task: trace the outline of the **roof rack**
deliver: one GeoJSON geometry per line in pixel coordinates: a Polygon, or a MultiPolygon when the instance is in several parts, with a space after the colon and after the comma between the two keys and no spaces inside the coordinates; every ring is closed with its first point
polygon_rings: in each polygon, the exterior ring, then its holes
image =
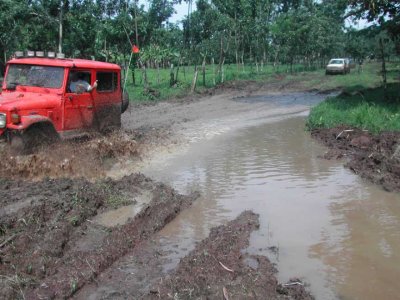
{"type": "Polygon", "coordinates": [[[42,51],[34,51],[28,50],[26,51],[16,51],[14,55],[15,58],[34,58],[32,57],[41,58],[52,58],[65,59],[65,54],[63,53],[56,53],[53,51],[46,51],[48,52],[42,51]]]}

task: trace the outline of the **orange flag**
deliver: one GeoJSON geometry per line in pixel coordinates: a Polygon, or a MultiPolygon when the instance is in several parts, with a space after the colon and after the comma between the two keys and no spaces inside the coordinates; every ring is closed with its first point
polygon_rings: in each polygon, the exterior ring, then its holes
{"type": "Polygon", "coordinates": [[[133,45],[132,48],[132,52],[136,54],[140,52],[139,47],[138,47],[135,45],[133,45]]]}

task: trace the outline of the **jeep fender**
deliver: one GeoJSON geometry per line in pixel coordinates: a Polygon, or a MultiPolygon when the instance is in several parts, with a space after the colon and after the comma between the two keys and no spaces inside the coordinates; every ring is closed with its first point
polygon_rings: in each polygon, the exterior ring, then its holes
{"type": "Polygon", "coordinates": [[[22,131],[27,129],[33,125],[36,124],[42,124],[46,123],[52,126],[53,126],[52,120],[47,117],[40,115],[29,115],[27,116],[21,116],[21,122],[18,124],[9,124],[7,125],[8,129],[22,131]]]}
{"type": "Polygon", "coordinates": [[[13,124],[8,126],[9,131],[8,140],[11,146],[11,150],[16,154],[29,154],[40,145],[47,144],[54,142],[60,138],[51,121],[49,118],[38,115],[34,115],[28,116],[21,117],[21,123],[17,125],[13,124]]]}

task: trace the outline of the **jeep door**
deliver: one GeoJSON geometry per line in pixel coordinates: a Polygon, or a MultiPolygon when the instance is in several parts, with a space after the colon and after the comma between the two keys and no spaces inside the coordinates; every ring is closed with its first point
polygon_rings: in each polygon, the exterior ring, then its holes
{"type": "Polygon", "coordinates": [[[97,88],[93,91],[96,101],[96,119],[98,120],[99,130],[112,129],[119,128],[121,124],[121,109],[122,97],[120,85],[120,73],[116,70],[96,70],[96,79],[98,82],[97,88]]]}
{"type": "Polygon", "coordinates": [[[64,101],[64,131],[86,129],[93,126],[94,108],[93,95],[87,91],[87,85],[92,85],[92,72],[89,70],[82,70],[70,69],[69,74],[64,101]]]}

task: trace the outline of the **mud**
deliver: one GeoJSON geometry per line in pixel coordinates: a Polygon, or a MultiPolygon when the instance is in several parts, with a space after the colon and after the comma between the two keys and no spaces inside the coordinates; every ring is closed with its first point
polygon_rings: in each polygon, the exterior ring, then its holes
{"type": "Polygon", "coordinates": [[[153,243],[153,236],[199,196],[196,192],[184,197],[163,184],[157,183],[137,173],[136,164],[155,152],[168,150],[170,146],[206,135],[215,120],[228,119],[228,127],[239,119],[262,119],[266,114],[285,113],[296,113],[307,109],[306,105],[300,105],[293,110],[263,101],[248,103],[240,101],[240,97],[261,95],[266,93],[279,94],[296,90],[305,90],[300,84],[282,84],[281,77],[272,82],[233,82],[205,92],[173,101],[150,105],[131,106],[123,116],[123,129],[106,136],[94,135],[85,139],[63,142],[38,149],[34,154],[23,156],[13,156],[4,145],[0,145],[0,270],[0,298],[11,299],[57,299],[74,297],[78,299],[99,298],[91,289],[98,290],[103,282],[119,283],[120,275],[114,276],[128,256],[133,256],[141,267],[138,276],[147,280],[137,280],[130,287],[124,286],[129,293],[106,293],[110,299],[121,297],[152,298],[177,292],[187,296],[185,289],[194,284],[197,297],[205,297],[204,292],[211,298],[222,297],[222,288],[233,298],[262,297],[266,292],[271,298],[288,297],[306,299],[310,296],[303,289],[302,283],[295,283],[287,287],[279,286],[275,278],[274,267],[265,257],[247,255],[241,252],[248,244],[250,232],[258,227],[257,216],[247,212],[228,225],[213,230],[209,238],[185,258],[174,273],[166,277],[160,270],[162,263],[155,258],[162,257],[153,243]],[[106,178],[109,168],[129,160],[132,167],[127,175],[119,180],[106,178]],[[206,259],[205,252],[232,269],[234,273],[216,267],[215,261],[206,259]],[[116,220],[115,214],[121,215],[118,210],[135,212],[116,220]],[[149,201],[143,201],[143,195],[149,195],[149,201]],[[197,268],[198,276],[193,273],[190,268],[197,268]],[[194,257],[199,264],[193,264],[194,257]]]}
{"type": "Polygon", "coordinates": [[[274,275],[277,271],[267,258],[263,256],[249,255],[244,250],[249,244],[250,233],[259,227],[258,215],[246,210],[238,217],[226,225],[213,228],[208,238],[199,243],[194,250],[181,260],[176,270],[170,275],[162,279],[159,284],[153,287],[146,298],[153,299],[166,299],[170,298],[179,299],[313,299],[311,295],[304,290],[303,282],[292,280],[297,283],[280,285],[274,275]]]}
{"type": "Polygon", "coordinates": [[[27,155],[14,155],[5,144],[0,150],[0,154],[2,158],[0,161],[0,178],[11,178],[16,179],[21,178],[37,180],[48,178],[59,178],[64,177],[75,178],[83,176],[84,178],[95,179],[105,177],[106,173],[110,166],[120,161],[128,158],[132,160],[140,160],[146,153],[148,149],[165,142],[168,138],[169,134],[167,129],[163,128],[154,129],[144,128],[140,128],[135,130],[122,130],[113,132],[105,136],[99,134],[86,137],[82,139],[62,141],[51,145],[43,145],[42,148],[35,150],[33,154],[27,155]]]}
{"type": "Polygon", "coordinates": [[[387,191],[400,191],[400,132],[384,132],[377,135],[355,128],[341,126],[330,129],[316,129],[311,132],[312,137],[320,141],[324,144],[329,147],[329,151],[323,155],[325,159],[345,159],[345,165],[355,173],[368,180],[380,186],[387,191]]]}
{"type": "Polygon", "coordinates": [[[183,196],[177,194],[170,188],[164,185],[155,183],[142,175],[132,175],[117,181],[107,180],[91,183],[83,179],[78,180],[66,179],[48,180],[37,183],[8,181],[1,190],[1,206],[7,208],[2,211],[0,226],[1,241],[0,246],[1,255],[0,268],[1,279],[0,284],[0,294],[7,299],[23,298],[28,299],[59,298],[69,297],[107,268],[117,259],[133,249],[143,241],[148,239],[176,216],[181,210],[190,205],[197,195],[183,196]],[[153,194],[151,202],[126,224],[109,228],[97,225],[91,220],[98,214],[128,204],[135,205],[135,195],[141,194],[144,190],[153,194]],[[11,206],[22,197],[30,200],[16,211],[11,206]]]}

